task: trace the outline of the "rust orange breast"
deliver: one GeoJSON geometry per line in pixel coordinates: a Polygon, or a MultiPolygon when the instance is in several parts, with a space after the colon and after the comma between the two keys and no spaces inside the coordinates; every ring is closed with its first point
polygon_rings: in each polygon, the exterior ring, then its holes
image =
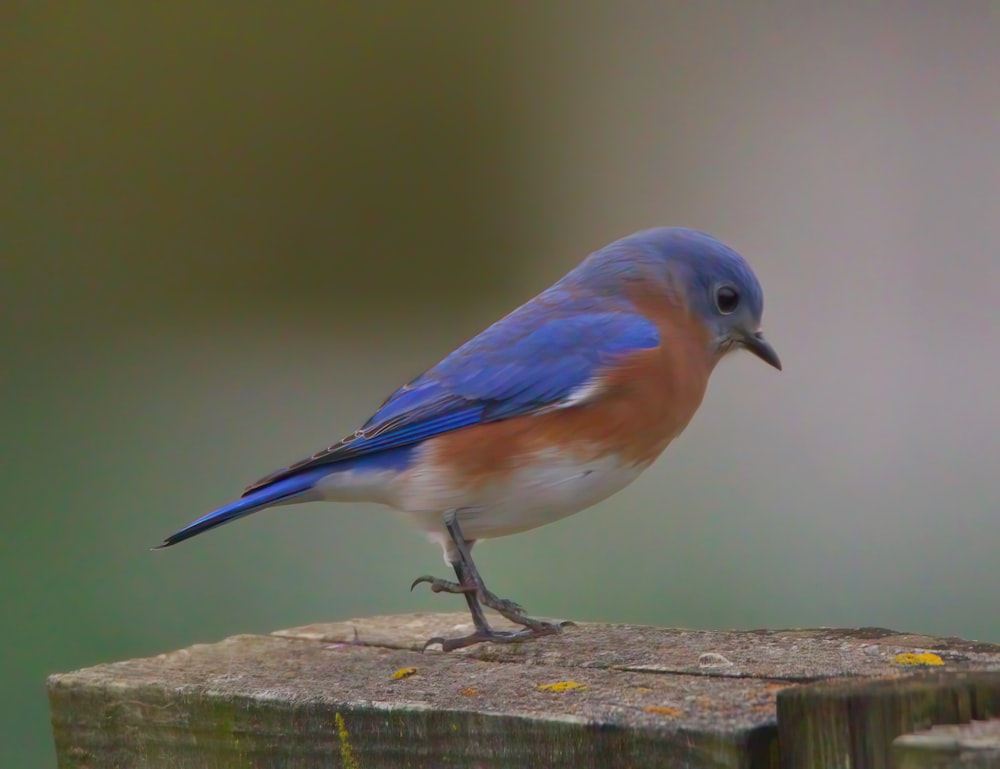
{"type": "Polygon", "coordinates": [[[646,465],[652,462],[690,421],[705,395],[708,378],[718,358],[710,352],[709,336],[703,325],[689,316],[685,310],[662,301],[651,307],[643,306],[643,314],[656,323],[660,331],[660,346],[624,357],[598,377],[602,385],[592,398],[574,406],[468,427],[433,438],[433,463],[474,484],[496,482],[548,451],[555,450],[584,462],[612,454],[628,464],[646,465]]]}

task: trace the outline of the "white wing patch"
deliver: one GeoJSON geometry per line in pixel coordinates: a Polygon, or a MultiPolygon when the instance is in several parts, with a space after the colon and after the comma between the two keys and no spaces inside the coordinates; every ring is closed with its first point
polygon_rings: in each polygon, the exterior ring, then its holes
{"type": "Polygon", "coordinates": [[[578,406],[594,400],[606,391],[608,382],[602,377],[593,377],[569,393],[565,399],[541,409],[534,414],[538,415],[548,413],[552,411],[578,406]]]}

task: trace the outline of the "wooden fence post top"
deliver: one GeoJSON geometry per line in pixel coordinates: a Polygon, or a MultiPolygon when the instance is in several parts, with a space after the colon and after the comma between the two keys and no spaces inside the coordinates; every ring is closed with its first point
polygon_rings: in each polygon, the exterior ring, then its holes
{"type": "Polygon", "coordinates": [[[48,684],[59,767],[148,766],[181,767],[399,767],[529,766],[622,767],[666,762],[693,767],[778,767],[776,695],[792,686],[828,679],[867,681],[911,676],[917,670],[995,677],[999,691],[1000,650],[998,645],[897,633],[877,628],[731,631],[706,631],[582,623],[559,635],[511,645],[482,645],[455,652],[420,651],[427,637],[468,632],[465,614],[423,614],[368,618],[295,628],[268,635],[243,635],[148,658],[112,663],[50,677],[48,684]]]}

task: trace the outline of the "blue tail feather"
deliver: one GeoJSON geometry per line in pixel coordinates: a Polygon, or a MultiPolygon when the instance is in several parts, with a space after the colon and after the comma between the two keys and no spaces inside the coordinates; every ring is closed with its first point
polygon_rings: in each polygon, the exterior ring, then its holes
{"type": "Polygon", "coordinates": [[[319,479],[329,473],[330,468],[318,468],[311,472],[305,472],[283,479],[251,493],[233,502],[208,513],[166,538],[163,543],[154,549],[161,549],[181,542],[211,529],[271,506],[296,501],[310,501],[304,498],[319,479]]]}

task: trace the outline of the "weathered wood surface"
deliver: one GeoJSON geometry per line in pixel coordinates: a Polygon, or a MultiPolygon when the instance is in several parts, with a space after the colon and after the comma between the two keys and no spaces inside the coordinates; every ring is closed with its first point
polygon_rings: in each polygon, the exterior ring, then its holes
{"type": "Polygon", "coordinates": [[[893,742],[894,756],[897,769],[1000,769],[1000,718],[987,721],[979,721],[958,725],[939,725],[927,730],[899,737],[893,742]]]}
{"type": "MultiPolygon", "coordinates": [[[[867,769],[889,769],[894,766],[890,747],[897,736],[938,724],[951,724],[1000,716],[1000,665],[993,664],[993,671],[981,670],[973,674],[967,667],[909,677],[864,681],[838,681],[801,687],[782,693],[777,702],[778,731],[784,765],[788,767],[863,767],[867,769]]],[[[962,666],[967,655],[952,651],[946,652],[962,666]]]]}
{"type": "MultiPolygon", "coordinates": [[[[51,677],[48,684],[60,768],[137,767],[343,767],[347,769],[394,767],[734,767],[867,766],[856,762],[794,763],[778,702],[825,679],[853,680],[854,685],[873,679],[912,679],[915,662],[937,660],[934,669],[985,683],[975,690],[978,704],[958,714],[990,718],[999,693],[1000,646],[895,633],[880,629],[716,632],[581,623],[559,636],[508,646],[483,645],[447,654],[420,650],[428,636],[468,633],[467,615],[428,614],[370,618],[291,629],[266,636],[239,636],[150,658],[114,663],[51,677]],[[937,657],[914,657],[932,651],[937,657]]],[[[882,732],[885,740],[935,723],[914,721],[882,732]]],[[[850,742],[854,725],[849,718],[840,725],[850,742]]],[[[891,744],[881,747],[887,763],[891,744]]]]}

